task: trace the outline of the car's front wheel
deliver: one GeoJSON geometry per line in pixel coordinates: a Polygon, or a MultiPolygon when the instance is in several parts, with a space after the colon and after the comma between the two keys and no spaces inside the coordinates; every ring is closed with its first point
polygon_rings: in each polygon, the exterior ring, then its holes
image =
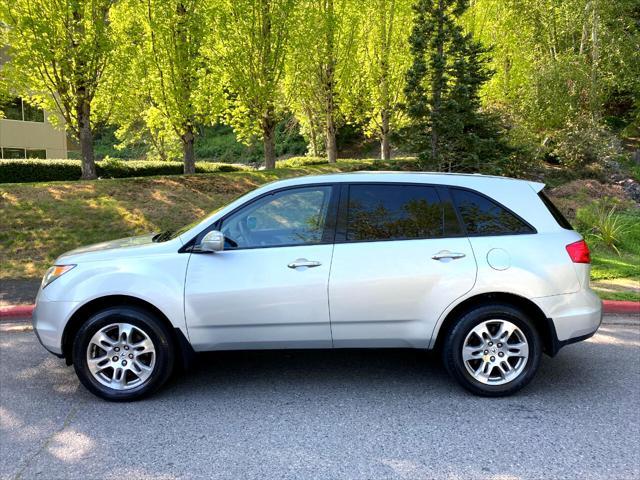
{"type": "Polygon", "coordinates": [[[509,395],[522,388],[530,382],[539,366],[541,355],[541,344],[540,337],[528,316],[519,310],[507,305],[490,305],[477,308],[463,315],[451,330],[445,340],[443,351],[443,358],[446,370],[464,387],[475,394],[486,396],[500,396],[509,395]]]}
{"type": "Polygon", "coordinates": [[[174,354],[171,336],[162,322],[149,312],[136,307],[124,306],[105,309],[92,315],[77,333],[73,347],[73,361],[75,370],[82,384],[95,395],[110,401],[127,401],[139,399],[151,393],[164,384],[171,374],[174,362],[174,354]]]}

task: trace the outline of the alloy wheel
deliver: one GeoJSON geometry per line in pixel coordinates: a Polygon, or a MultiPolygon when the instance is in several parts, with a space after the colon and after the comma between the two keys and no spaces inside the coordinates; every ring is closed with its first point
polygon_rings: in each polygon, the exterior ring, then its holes
{"type": "Polygon", "coordinates": [[[502,385],[510,382],[517,378],[523,371],[529,358],[529,344],[521,329],[511,322],[506,320],[494,319],[482,322],[472,329],[465,338],[462,349],[462,356],[465,367],[471,376],[476,380],[484,384],[495,385],[502,385]]]}
{"type": "Polygon", "coordinates": [[[127,323],[115,323],[106,326],[97,331],[92,337],[87,347],[87,362],[89,370],[95,379],[103,385],[116,390],[128,390],[143,384],[153,373],[156,360],[155,346],[147,333],[137,326],[127,323]]]}

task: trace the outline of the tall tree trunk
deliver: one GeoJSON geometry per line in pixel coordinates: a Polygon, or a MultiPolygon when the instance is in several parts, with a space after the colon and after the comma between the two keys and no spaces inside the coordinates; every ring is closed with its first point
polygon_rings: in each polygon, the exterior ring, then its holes
{"type": "Polygon", "coordinates": [[[337,157],[337,152],[336,131],[335,122],[332,114],[327,113],[326,132],[326,146],[328,162],[331,163],[336,163],[337,157]]]}
{"type": "Polygon", "coordinates": [[[598,79],[599,57],[599,38],[598,34],[599,24],[599,15],[597,2],[594,1],[592,9],[592,26],[591,39],[592,43],[591,58],[590,92],[589,107],[591,114],[594,118],[599,118],[600,114],[598,79]]]}
{"type": "Polygon", "coordinates": [[[181,137],[182,147],[183,145],[183,158],[184,174],[195,174],[195,157],[194,148],[195,136],[192,130],[192,127],[189,127],[181,137]]]}
{"type": "Polygon", "coordinates": [[[315,119],[311,111],[311,108],[305,103],[304,109],[309,125],[309,129],[311,152],[312,157],[318,157],[320,153],[318,147],[317,127],[315,119]]]}
{"type": "Polygon", "coordinates": [[[389,139],[390,130],[389,121],[389,112],[387,109],[383,109],[381,113],[381,160],[391,160],[391,151],[389,139]]]}
{"type": "Polygon", "coordinates": [[[436,45],[436,67],[434,70],[432,88],[433,102],[431,114],[431,151],[432,161],[437,163],[440,167],[439,137],[441,106],[441,101],[444,85],[444,43],[445,41],[443,28],[444,16],[444,11],[443,0],[438,0],[438,9],[436,45]]]}
{"type": "Polygon", "coordinates": [[[78,138],[80,145],[82,162],[81,167],[82,172],[81,179],[89,180],[97,178],[93,146],[93,135],[90,123],[91,106],[90,101],[86,99],[84,95],[80,91],[80,98],[76,110],[78,121],[78,138]]]}
{"type": "Polygon", "coordinates": [[[271,105],[263,115],[261,123],[263,139],[264,153],[264,163],[266,169],[274,169],[276,165],[275,138],[275,133],[276,123],[273,117],[274,117],[273,107],[271,105]]]}
{"type": "Polygon", "coordinates": [[[334,36],[335,22],[335,14],[333,0],[327,0],[326,7],[327,26],[326,31],[325,45],[326,51],[325,81],[324,85],[325,89],[325,112],[326,116],[325,123],[326,148],[328,161],[330,163],[335,163],[337,158],[336,127],[335,122],[336,109],[335,100],[335,67],[336,63],[335,54],[334,36]]]}
{"type": "Polygon", "coordinates": [[[392,111],[389,88],[389,61],[391,44],[391,40],[394,30],[394,24],[395,0],[379,0],[378,8],[382,13],[380,33],[379,41],[380,55],[380,78],[379,82],[380,86],[381,112],[380,138],[381,142],[381,160],[390,160],[391,154],[389,138],[390,130],[390,119],[392,111]]]}

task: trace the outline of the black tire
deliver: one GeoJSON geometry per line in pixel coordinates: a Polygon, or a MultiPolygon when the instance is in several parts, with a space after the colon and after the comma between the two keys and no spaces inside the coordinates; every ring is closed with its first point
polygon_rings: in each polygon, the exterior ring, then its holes
{"type": "Polygon", "coordinates": [[[175,354],[173,338],[168,330],[160,320],[153,314],[141,308],[130,306],[113,306],[100,311],[92,315],[81,327],[75,337],[72,350],[73,363],[77,375],[82,384],[91,392],[100,398],[110,401],[131,401],[140,399],[151,394],[161,387],[171,375],[175,361],[175,354]],[[142,330],[152,340],[155,351],[155,362],[152,373],[143,383],[127,390],[118,390],[104,385],[94,377],[89,368],[87,358],[87,350],[92,337],[101,329],[115,323],[128,323],[142,330]]]}
{"type": "Polygon", "coordinates": [[[442,352],[444,365],[449,374],[467,390],[477,395],[490,397],[509,396],[528,384],[536,373],[540,363],[542,352],[540,336],[530,319],[520,310],[509,305],[495,304],[479,307],[464,313],[449,331],[445,339],[442,352]],[[463,360],[462,351],[466,337],[474,328],[487,320],[506,320],[517,326],[525,337],[528,343],[529,355],[525,365],[517,377],[507,383],[499,385],[494,385],[483,383],[475,378],[467,369],[463,360]]]}

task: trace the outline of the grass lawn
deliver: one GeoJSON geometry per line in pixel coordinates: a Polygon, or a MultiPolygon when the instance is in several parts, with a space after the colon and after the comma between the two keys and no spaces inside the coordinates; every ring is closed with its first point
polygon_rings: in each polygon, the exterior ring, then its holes
{"type": "Polygon", "coordinates": [[[129,236],[179,227],[190,223],[223,206],[233,199],[267,182],[295,176],[367,169],[408,169],[406,160],[384,163],[372,160],[340,161],[333,165],[297,165],[293,168],[279,168],[275,170],[205,174],[182,176],[147,177],[85,181],[0,184],[0,210],[2,214],[0,225],[0,256],[2,260],[0,278],[39,278],[44,272],[60,254],[83,245],[129,236]]]}
{"type": "MultiPolygon", "coordinates": [[[[288,168],[279,168],[275,170],[102,180],[91,181],[0,184],[0,208],[2,215],[0,226],[0,279],[38,279],[61,253],[80,246],[107,240],[183,226],[226,204],[234,198],[267,182],[295,176],[357,170],[407,170],[413,168],[413,162],[405,160],[385,162],[371,160],[341,161],[334,165],[303,165],[294,163],[288,168]]],[[[624,241],[621,257],[605,247],[590,242],[593,252],[592,278],[599,293],[603,298],[625,300],[640,300],[640,225],[640,220],[624,241]]]]}

